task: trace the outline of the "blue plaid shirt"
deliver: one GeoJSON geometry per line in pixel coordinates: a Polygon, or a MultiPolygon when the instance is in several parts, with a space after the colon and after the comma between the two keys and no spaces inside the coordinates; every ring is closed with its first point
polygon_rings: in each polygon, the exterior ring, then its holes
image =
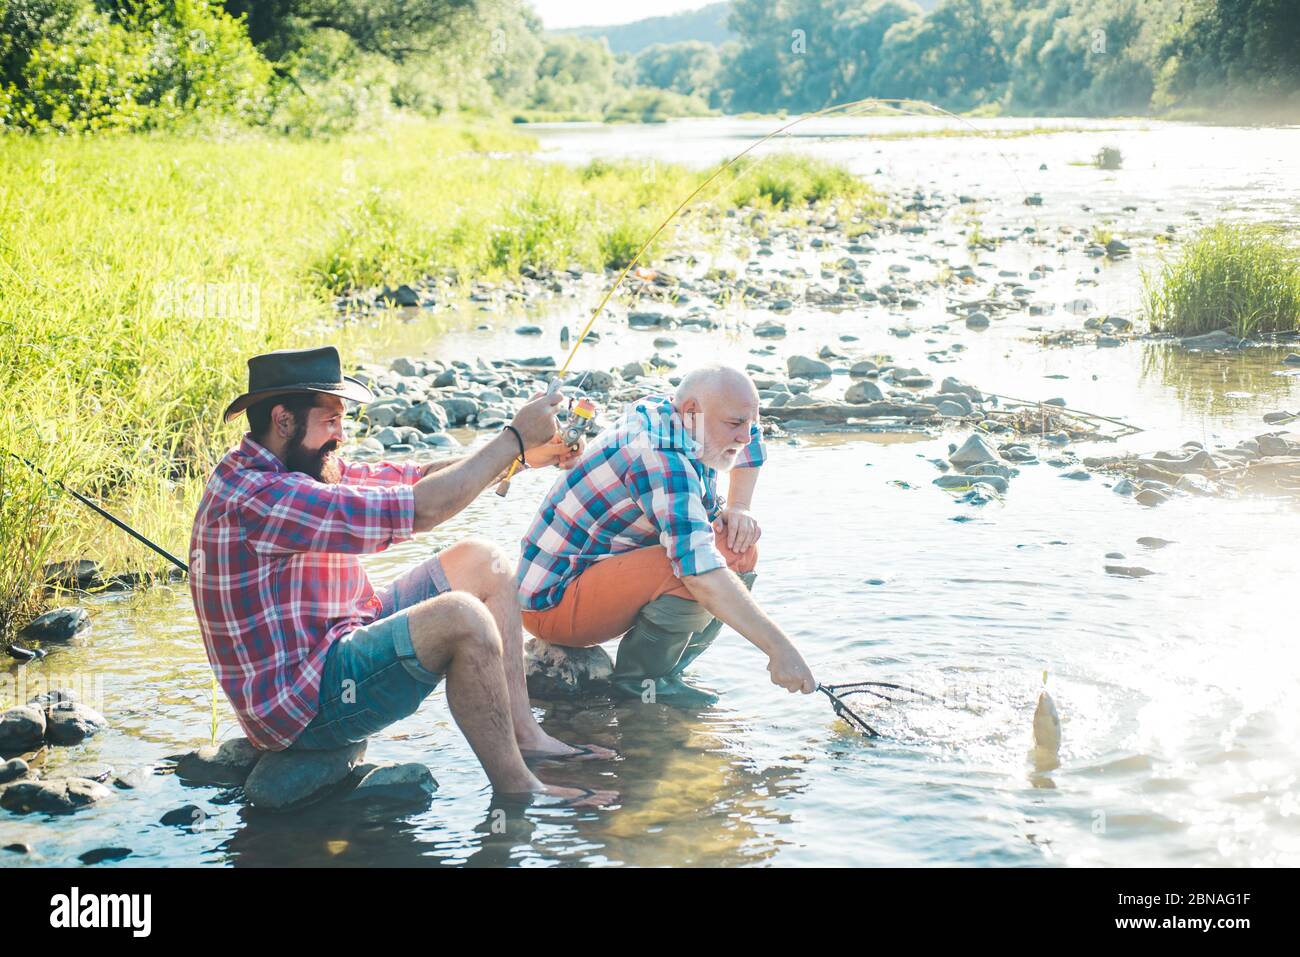
{"type": "MultiPolygon", "coordinates": [[[[713,523],[724,505],[716,490],[717,471],[699,461],[700,445],[687,431],[669,396],[653,395],[633,402],[619,420],[591,443],[577,463],[555,482],[522,541],[522,554],[517,575],[522,608],[543,611],[560,603],[567,585],[596,561],[617,554],[657,544],[663,545],[677,577],[695,576],[727,565],[714,542],[713,523]]],[[[738,455],[733,468],[760,467],[767,458],[757,422],[751,428],[751,441],[738,455]]]]}

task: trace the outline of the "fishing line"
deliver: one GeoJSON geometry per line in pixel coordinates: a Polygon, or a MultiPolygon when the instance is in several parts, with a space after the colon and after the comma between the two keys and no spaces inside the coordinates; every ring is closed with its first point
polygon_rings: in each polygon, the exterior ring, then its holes
{"type": "MultiPolygon", "coordinates": [[[[963,117],[925,101],[899,98],[866,98],[832,106],[795,118],[758,139],[720,166],[689,193],[663,221],[645,239],[600,300],[574,343],[548,391],[555,391],[566,374],[577,352],[612,298],[652,244],[694,200],[727,171],[752,151],[805,121],[835,115],[856,116],[869,110],[884,109],[900,115],[925,116],[937,114],[957,120],[979,133],[979,129],[963,117]],[[931,113],[919,112],[911,107],[923,107],[931,113]]],[[[519,461],[514,460],[497,491],[502,495],[519,466],[519,461]]],[[[994,149],[1003,160],[1023,190],[1024,183],[1006,155],[995,144],[994,149]]],[[[745,172],[751,172],[759,167],[757,163],[745,172]]]]}

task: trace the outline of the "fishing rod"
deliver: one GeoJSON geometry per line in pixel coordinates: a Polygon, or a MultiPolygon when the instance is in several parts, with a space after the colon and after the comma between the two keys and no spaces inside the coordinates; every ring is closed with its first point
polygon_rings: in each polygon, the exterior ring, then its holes
{"type": "Polygon", "coordinates": [[[189,570],[188,565],[100,506],[75,490],[70,488],[61,481],[52,478],[33,462],[8,450],[7,454],[25,464],[48,482],[52,482],[64,491],[121,529],[187,574],[189,570]]]}

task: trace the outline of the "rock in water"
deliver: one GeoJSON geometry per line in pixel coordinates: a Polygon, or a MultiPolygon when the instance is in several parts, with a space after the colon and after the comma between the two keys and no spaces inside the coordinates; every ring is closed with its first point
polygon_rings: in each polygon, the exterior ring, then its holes
{"type": "Polygon", "coordinates": [[[74,703],[70,706],[66,705],[51,706],[46,713],[46,738],[51,744],[68,746],[78,744],[109,725],[107,719],[101,714],[82,704],[74,703]]]}
{"type": "Polygon", "coordinates": [[[354,790],[345,800],[376,800],[405,803],[426,803],[439,786],[427,767],[418,763],[401,764],[377,766],[367,772],[354,790]]]}
{"type": "Polygon", "coordinates": [[[27,763],[22,758],[15,758],[0,765],[0,785],[27,777],[29,770],[27,763]]]}
{"type": "Polygon", "coordinates": [[[176,776],[186,784],[207,785],[230,787],[243,785],[255,766],[264,754],[243,736],[223,741],[219,747],[205,746],[183,756],[176,766],[176,776]]]}
{"type": "Polygon", "coordinates": [[[612,674],[613,664],[607,652],[598,645],[585,648],[568,648],[551,645],[540,639],[532,638],[526,644],[526,677],[529,694],[541,698],[579,695],[607,681],[612,674]]]}
{"type": "Polygon", "coordinates": [[[792,355],[787,360],[788,376],[800,378],[812,378],[829,377],[833,374],[831,367],[826,363],[820,360],[800,355],[792,355]]]}
{"type": "Polygon", "coordinates": [[[971,435],[969,439],[955,452],[950,455],[949,460],[954,467],[962,469],[975,465],[986,463],[995,463],[999,461],[997,453],[978,435],[971,435]]]}
{"type": "Polygon", "coordinates": [[[56,780],[24,781],[8,785],[0,794],[0,806],[16,813],[40,812],[45,813],[68,813],[113,795],[110,790],[97,782],[81,778],[69,778],[56,780]]]}
{"type": "Polygon", "coordinates": [[[1033,720],[1033,734],[1035,747],[1052,755],[1058,754],[1061,740],[1060,722],[1058,713],[1053,700],[1046,690],[1040,692],[1033,720]]]}
{"type": "Polygon", "coordinates": [[[73,606],[68,606],[47,612],[32,620],[20,633],[21,638],[49,641],[62,641],[69,640],[90,625],[90,618],[85,609],[73,606]]]}
{"type": "Polygon", "coordinates": [[[326,751],[290,750],[266,753],[249,774],[244,786],[246,797],[253,806],[274,811],[302,805],[318,797],[348,776],[357,763],[364,757],[366,742],[362,741],[344,748],[326,751]]]}
{"type": "Polygon", "coordinates": [[[34,748],[44,740],[46,725],[46,718],[44,710],[34,705],[26,705],[12,708],[0,715],[0,756],[20,754],[34,748]]]}

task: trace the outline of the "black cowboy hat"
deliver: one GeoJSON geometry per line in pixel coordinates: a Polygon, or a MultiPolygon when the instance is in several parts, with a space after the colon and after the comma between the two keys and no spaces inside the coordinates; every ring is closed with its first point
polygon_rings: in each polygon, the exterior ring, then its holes
{"type": "Polygon", "coordinates": [[[282,350],[251,357],[248,361],[249,377],[249,390],[234,400],[225,410],[224,421],[230,421],[252,404],[273,396],[307,392],[329,394],[363,403],[374,401],[374,396],[366,386],[356,379],[342,375],[339,353],[332,345],[312,349],[282,350]]]}

